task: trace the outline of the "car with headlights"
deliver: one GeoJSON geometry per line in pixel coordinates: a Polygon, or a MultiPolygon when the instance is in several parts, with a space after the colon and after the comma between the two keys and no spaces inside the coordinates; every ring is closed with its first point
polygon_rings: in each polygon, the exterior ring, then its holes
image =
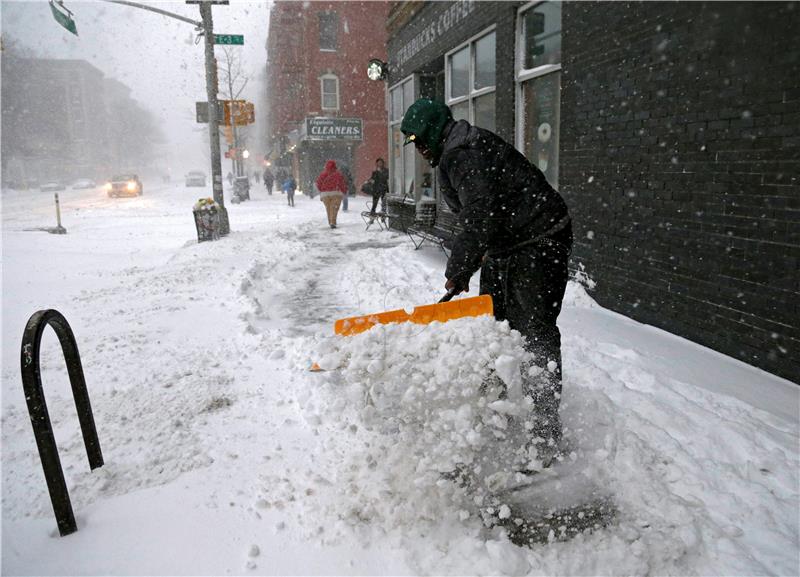
{"type": "Polygon", "coordinates": [[[48,182],[40,186],[40,191],[45,192],[58,191],[62,191],[66,189],[65,184],[55,181],[51,181],[53,182],[48,182]]]}
{"type": "Polygon", "coordinates": [[[114,176],[110,181],[106,183],[104,187],[109,197],[130,196],[138,196],[143,194],[143,187],[141,182],[136,174],[127,173],[114,176]]]}
{"type": "Polygon", "coordinates": [[[206,187],[206,175],[201,171],[191,171],[186,174],[185,187],[206,187]]]}
{"type": "Polygon", "coordinates": [[[73,183],[72,188],[73,190],[80,189],[88,189],[95,188],[96,184],[93,180],[89,179],[78,179],[73,183]]]}

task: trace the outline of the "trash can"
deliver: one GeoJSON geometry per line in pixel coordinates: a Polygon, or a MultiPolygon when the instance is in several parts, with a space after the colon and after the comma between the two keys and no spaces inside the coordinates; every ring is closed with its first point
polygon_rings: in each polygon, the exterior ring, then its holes
{"type": "Polygon", "coordinates": [[[210,199],[201,199],[194,205],[193,212],[199,242],[214,240],[219,240],[221,225],[219,212],[217,203],[210,199]]]}
{"type": "Polygon", "coordinates": [[[234,195],[238,197],[241,200],[249,200],[250,198],[249,192],[250,188],[250,184],[248,176],[237,176],[234,181],[234,195]]]}

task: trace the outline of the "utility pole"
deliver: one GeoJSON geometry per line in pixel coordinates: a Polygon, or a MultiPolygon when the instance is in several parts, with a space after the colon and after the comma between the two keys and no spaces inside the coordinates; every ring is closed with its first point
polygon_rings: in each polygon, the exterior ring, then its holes
{"type": "Polygon", "coordinates": [[[211,2],[200,2],[199,6],[203,30],[205,49],[206,82],[209,117],[209,128],[211,159],[213,196],[215,202],[219,205],[220,225],[220,235],[227,235],[230,229],[227,211],[224,205],[219,128],[217,91],[217,72],[214,54],[214,41],[211,2]]]}

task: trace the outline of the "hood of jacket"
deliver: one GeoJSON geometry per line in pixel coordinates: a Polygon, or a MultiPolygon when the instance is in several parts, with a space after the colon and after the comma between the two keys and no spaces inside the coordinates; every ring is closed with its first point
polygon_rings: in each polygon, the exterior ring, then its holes
{"type": "Polygon", "coordinates": [[[323,171],[318,177],[316,181],[317,188],[321,192],[338,191],[342,193],[346,193],[348,189],[347,182],[341,172],[337,170],[336,163],[332,160],[328,160],[323,171]]]}

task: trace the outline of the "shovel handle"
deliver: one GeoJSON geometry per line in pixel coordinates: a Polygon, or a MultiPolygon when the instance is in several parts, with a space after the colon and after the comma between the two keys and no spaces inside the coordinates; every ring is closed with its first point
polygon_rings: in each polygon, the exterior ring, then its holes
{"type": "Polygon", "coordinates": [[[456,294],[456,292],[454,288],[449,290],[448,291],[438,302],[439,303],[449,302],[456,294]]]}

